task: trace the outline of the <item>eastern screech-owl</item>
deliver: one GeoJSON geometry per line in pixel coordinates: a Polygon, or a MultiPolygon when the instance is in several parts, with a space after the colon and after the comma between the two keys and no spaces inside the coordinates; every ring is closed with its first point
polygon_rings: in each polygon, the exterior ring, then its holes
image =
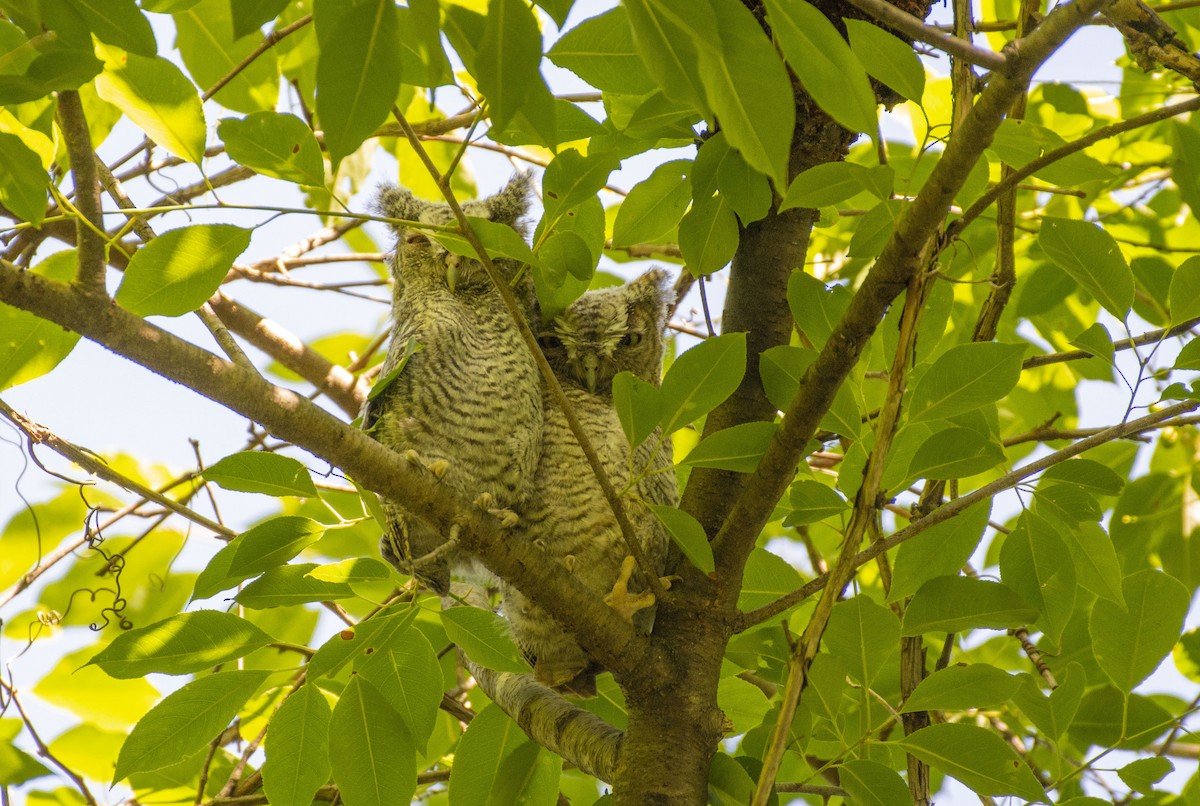
{"type": "MultiPolygon", "coordinates": [[[[420,230],[396,225],[397,243],[391,266],[394,280],[392,332],[380,379],[386,378],[401,362],[411,338],[420,345],[396,378],[363,409],[363,426],[377,439],[430,471],[454,492],[493,512],[508,527],[518,519],[510,509],[526,497],[541,452],[542,394],[536,363],[492,282],[479,261],[452,254],[420,230]]],[[[383,502],[387,522],[380,549],[386,559],[440,593],[447,592],[451,572],[467,570],[476,563],[457,547],[457,527],[444,535],[392,502],[383,502]]],[[[520,219],[528,212],[529,174],[520,174],[495,196],[462,205],[466,214],[511,226],[524,236],[520,219]]],[[[408,190],[384,185],[379,191],[373,208],[389,217],[440,225],[455,223],[450,206],[416,199],[408,190]]],[[[530,315],[533,296],[528,268],[510,260],[496,259],[495,266],[530,315]]]]}
{"type": "MultiPolygon", "coordinates": [[[[622,500],[641,546],[657,575],[663,572],[669,537],[645,504],[675,505],[679,498],[669,441],[657,430],[631,453],[612,401],[612,378],[624,369],[657,386],[661,375],[664,331],[671,297],[667,274],[654,268],[625,286],[588,292],[540,331],[540,344],[617,492],[629,484],[631,468],[637,480],[622,500]]],[[[548,397],[544,402],[543,446],[530,497],[513,538],[531,541],[565,569],[648,633],[654,617],[651,609],[629,612],[647,602],[624,607],[616,601],[618,578],[630,582],[629,591],[646,590],[640,571],[628,579],[633,564],[618,524],[581,449],[556,403],[548,397]]],[[[600,667],[547,613],[510,585],[506,585],[504,607],[515,641],[533,663],[537,678],[546,685],[577,696],[594,696],[600,667]]]]}

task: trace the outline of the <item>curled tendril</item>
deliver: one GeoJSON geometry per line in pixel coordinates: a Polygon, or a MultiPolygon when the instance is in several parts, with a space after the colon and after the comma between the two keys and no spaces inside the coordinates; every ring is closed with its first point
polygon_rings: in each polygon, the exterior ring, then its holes
{"type": "Polygon", "coordinates": [[[85,540],[88,548],[101,556],[104,562],[97,576],[112,576],[112,588],[102,588],[98,589],[82,588],[78,589],[71,594],[66,611],[60,617],[65,618],[73,605],[75,596],[82,592],[88,592],[94,604],[100,592],[110,594],[113,598],[112,604],[101,609],[102,624],[91,622],[88,627],[97,633],[115,622],[123,630],[132,629],[133,623],[123,614],[129,602],[123,597],[120,577],[127,562],[122,554],[110,554],[101,547],[105,540],[97,522],[100,514],[99,510],[90,508],[85,521],[85,540]]]}

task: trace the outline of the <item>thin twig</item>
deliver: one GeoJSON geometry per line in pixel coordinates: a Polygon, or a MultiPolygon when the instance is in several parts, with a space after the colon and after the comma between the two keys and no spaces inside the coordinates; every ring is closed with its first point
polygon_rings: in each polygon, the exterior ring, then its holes
{"type": "Polygon", "coordinates": [[[927,25],[920,19],[882,0],[848,0],[850,4],[879,21],[913,38],[977,66],[996,71],[1003,71],[1008,63],[1005,56],[990,50],[974,46],[970,42],[951,36],[935,27],[927,25]]]}

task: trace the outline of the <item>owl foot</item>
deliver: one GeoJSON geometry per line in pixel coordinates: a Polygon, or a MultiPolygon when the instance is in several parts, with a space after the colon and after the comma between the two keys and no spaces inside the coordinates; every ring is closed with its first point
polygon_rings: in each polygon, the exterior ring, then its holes
{"type": "Polygon", "coordinates": [[[622,562],[620,573],[610,593],[605,595],[604,601],[624,618],[632,622],[634,614],[655,604],[655,596],[648,591],[634,594],[629,592],[628,587],[632,575],[636,567],[635,558],[631,555],[627,555],[622,562]]]}
{"type": "Polygon", "coordinates": [[[416,450],[408,449],[403,454],[404,458],[412,465],[426,470],[439,480],[443,478],[450,466],[450,462],[445,459],[436,459],[427,463],[416,450]]]}
{"type": "Polygon", "coordinates": [[[519,516],[514,512],[506,508],[497,507],[494,497],[491,493],[483,492],[475,499],[474,504],[477,508],[484,510],[499,521],[500,528],[511,529],[519,523],[519,516]]]}

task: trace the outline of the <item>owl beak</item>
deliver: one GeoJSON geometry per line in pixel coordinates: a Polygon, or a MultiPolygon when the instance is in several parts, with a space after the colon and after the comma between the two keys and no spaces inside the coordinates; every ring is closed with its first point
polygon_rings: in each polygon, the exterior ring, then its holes
{"type": "Polygon", "coordinates": [[[451,293],[455,292],[459,272],[459,268],[457,262],[451,262],[447,265],[445,275],[448,288],[451,293]]]}
{"type": "Polygon", "coordinates": [[[594,355],[586,355],[583,359],[583,366],[586,385],[589,392],[594,394],[596,390],[597,376],[599,361],[598,357],[594,355]]]}

